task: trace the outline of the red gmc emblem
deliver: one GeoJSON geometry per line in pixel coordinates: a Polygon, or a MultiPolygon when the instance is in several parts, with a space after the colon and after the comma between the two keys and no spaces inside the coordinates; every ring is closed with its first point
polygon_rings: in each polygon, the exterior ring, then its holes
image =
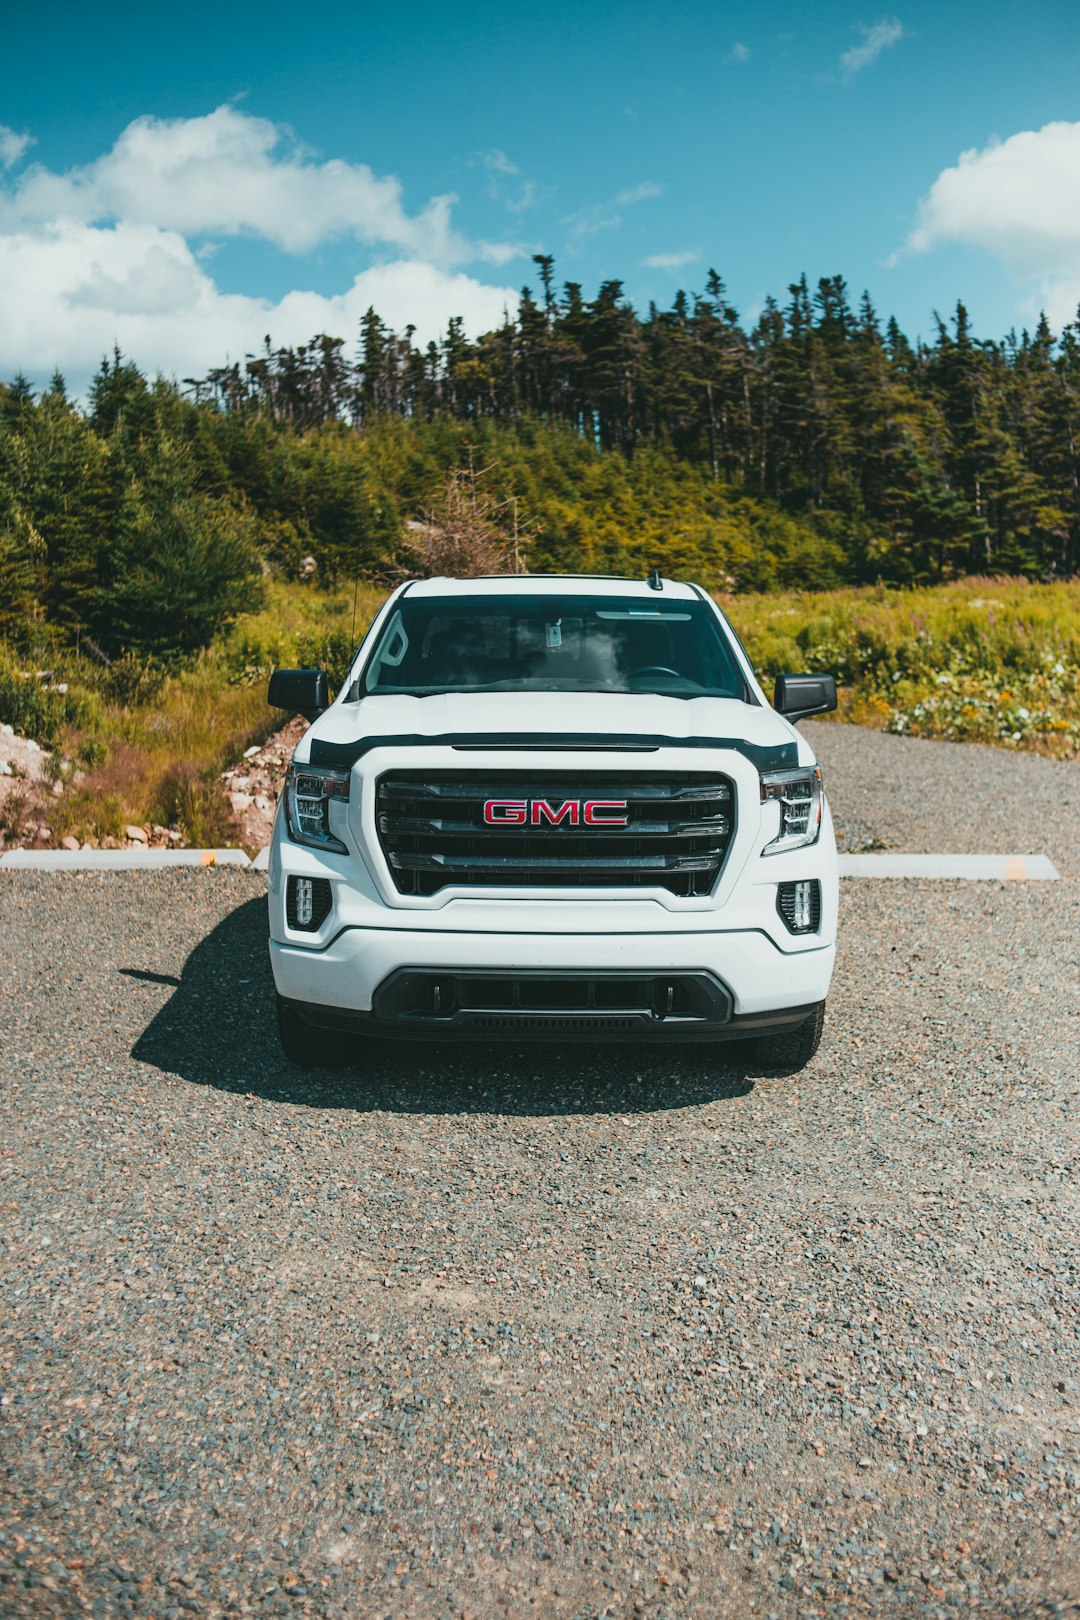
{"type": "Polygon", "coordinates": [[[628,823],[627,800],[592,799],[586,800],[568,799],[555,804],[544,799],[492,799],[484,802],[483,817],[485,824],[496,826],[549,826],[625,827],[628,823]]]}

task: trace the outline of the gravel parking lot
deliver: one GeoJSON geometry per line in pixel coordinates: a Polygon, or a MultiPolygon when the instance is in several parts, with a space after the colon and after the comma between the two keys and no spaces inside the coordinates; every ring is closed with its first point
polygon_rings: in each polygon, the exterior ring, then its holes
{"type": "Polygon", "coordinates": [[[372,1049],[362,1068],[302,1076],[278,1055],[260,875],[235,871],[0,876],[4,947],[0,964],[0,1610],[4,1615],[665,1616],[1052,1615],[1080,1608],[1077,1544],[1080,1407],[1075,1087],[1078,1055],[1080,766],[821,726],[811,727],[847,846],[1048,852],[1062,883],[845,882],[838,969],[821,1054],[799,1077],[765,1077],[727,1052],[578,1048],[372,1049]]]}

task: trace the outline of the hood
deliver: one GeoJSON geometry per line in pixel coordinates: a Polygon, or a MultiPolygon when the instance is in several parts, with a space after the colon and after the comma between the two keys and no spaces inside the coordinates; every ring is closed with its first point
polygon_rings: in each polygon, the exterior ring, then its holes
{"type": "Polygon", "coordinates": [[[658,694],[501,692],[440,694],[428,697],[374,696],[352,703],[335,703],[309,730],[297,751],[300,758],[314,764],[348,766],[380,744],[403,746],[474,744],[490,737],[492,746],[578,744],[594,742],[597,747],[640,744],[705,748],[730,747],[750,757],[760,770],[797,765],[809,751],[788,723],[771,708],[720,698],[677,699],[658,694]]]}

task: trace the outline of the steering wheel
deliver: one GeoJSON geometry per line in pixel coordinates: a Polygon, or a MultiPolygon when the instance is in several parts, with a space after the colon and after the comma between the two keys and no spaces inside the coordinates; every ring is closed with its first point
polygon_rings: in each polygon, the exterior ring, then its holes
{"type": "Polygon", "coordinates": [[[652,665],[638,667],[631,671],[631,679],[639,677],[654,675],[667,675],[678,679],[682,678],[679,672],[667,666],[652,665]]]}

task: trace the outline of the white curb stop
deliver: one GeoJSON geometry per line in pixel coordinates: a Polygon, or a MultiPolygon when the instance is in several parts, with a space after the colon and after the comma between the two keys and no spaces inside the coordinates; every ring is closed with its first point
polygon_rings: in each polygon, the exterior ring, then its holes
{"type": "Polygon", "coordinates": [[[1059,874],[1046,855],[938,854],[867,853],[863,854],[841,854],[838,859],[841,878],[916,878],[1007,881],[1058,880],[1059,874]]]}
{"type": "Polygon", "coordinates": [[[135,849],[51,850],[12,850],[0,856],[0,869],[34,869],[60,871],[79,870],[136,870],[172,867],[196,867],[231,866],[247,868],[252,864],[242,849],[135,849]]]}

